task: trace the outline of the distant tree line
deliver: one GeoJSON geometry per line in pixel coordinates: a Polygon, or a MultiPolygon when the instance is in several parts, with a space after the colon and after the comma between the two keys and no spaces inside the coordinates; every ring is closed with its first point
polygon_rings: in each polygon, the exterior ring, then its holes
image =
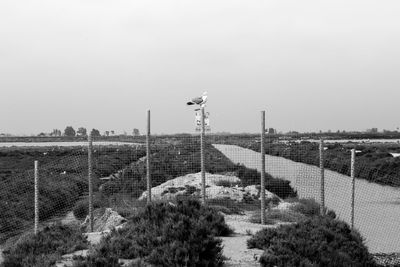
{"type": "MultiPolygon", "coordinates": [[[[80,127],[76,130],[71,126],[67,126],[64,130],[64,132],[58,129],[53,129],[52,133],[47,134],[42,132],[37,136],[42,137],[48,136],[59,137],[63,136],[70,137],[85,137],[89,134],[88,133],[87,129],[84,127],[80,127]]],[[[99,130],[94,128],[90,131],[90,132],[93,137],[98,137],[102,136],[99,130]]],[[[116,134],[114,130],[108,131],[110,130],[106,130],[103,135],[104,136],[106,137],[111,136],[115,136],[116,134]]],[[[138,128],[134,128],[132,132],[132,136],[140,136],[140,132],[138,128]]],[[[124,131],[123,135],[127,135],[126,131],[125,133],[124,131]]]]}

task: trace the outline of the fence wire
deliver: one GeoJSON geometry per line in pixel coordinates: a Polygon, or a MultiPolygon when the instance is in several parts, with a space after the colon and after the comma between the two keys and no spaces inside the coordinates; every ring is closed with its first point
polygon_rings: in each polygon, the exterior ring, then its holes
{"type": "MultiPolygon", "coordinates": [[[[201,162],[200,140],[199,135],[184,135],[170,136],[152,136],[150,142],[150,154],[146,155],[146,147],[143,137],[139,143],[122,143],[107,145],[94,142],[92,154],[93,184],[93,210],[109,207],[123,214],[145,205],[148,199],[147,177],[147,157],[150,157],[151,200],[172,202],[184,198],[202,198],[201,162]]],[[[0,190],[0,208],[3,212],[0,222],[0,237],[2,242],[12,236],[25,231],[32,231],[34,226],[34,160],[39,160],[39,215],[40,225],[56,221],[85,220],[89,210],[88,173],[88,147],[75,147],[69,148],[49,147],[29,150],[7,149],[1,153],[13,162],[11,166],[1,165],[0,190]]],[[[327,212],[332,211],[342,220],[351,223],[352,213],[352,180],[350,176],[351,164],[350,152],[356,145],[323,144],[324,185],[322,189],[319,143],[282,140],[274,136],[267,136],[265,141],[266,199],[266,224],[276,222],[276,210],[281,203],[293,203],[294,199],[311,199],[318,203],[325,203],[327,212]]],[[[207,135],[205,144],[206,204],[226,213],[251,214],[251,222],[261,223],[261,189],[261,139],[259,135],[207,135]]],[[[354,226],[364,235],[371,252],[394,251],[400,244],[400,227],[399,190],[394,187],[382,186],[376,183],[400,185],[397,171],[384,166],[397,166],[399,159],[376,159],[370,159],[368,147],[357,150],[355,168],[355,187],[354,226]]]]}

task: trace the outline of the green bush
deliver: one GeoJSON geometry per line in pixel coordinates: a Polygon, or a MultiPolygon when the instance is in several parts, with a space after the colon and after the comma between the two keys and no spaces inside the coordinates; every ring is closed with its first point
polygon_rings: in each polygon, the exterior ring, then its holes
{"type": "Polygon", "coordinates": [[[221,240],[215,237],[217,235],[228,235],[233,231],[224,223],[224,217],[211,208],[202,206],[198,201],[192,200],[180,201],[175,205],[163,203],[152,204],[145,207],[142,211],[130,218],[127,226],[121,229],[113,231],[110,236],[102,239],[99,245],[95,247],[94,252],[86,259],[75,266],[109,266],[115,262],[117,258],[131,259],[142,258],[147,262],[156,266],[221,266],[223,262],[221,240]]]}
{"type": "Polygon", "coordinates": [[[317,216],[293,225],[284,225],[276,229],[266,228],[256,233],[247,243],[249,248],[257,248],[265,250],[260,260],[261,266],[348,266],[375,266],[372,256],[368,252],[363,239],[357,231],[351,230],[349,226],[345,223],[327,216],[323,217],[317,216]]]}
{"type": "MultiPolygon", "coordinates": [[[[296,197],[297,193],[290,185],[290,181],[285,180],[272,177],[269,173],[265,173],[265,180],[266,178],[265,188],[279,197],[285,199],[291,197],[296,197]]],[[[260,185],[261,181],[261,173],[254,169],[250,169],[240,164],[236,166],[237,170],[237,176],[241,179],[243,187],[250,185],[260,185]]]]}
{"type": "Polygon", "coordinates": [[[285,180],[277,178],[271,178],[266,180],[265,186],[266,190],[267,190],[273,193],[279,197],[283,199],[289,198],[297,196],[297,192],[290,186],[290,181],[285,180]]]}
{"type": "MultiPolygon", "coordinates": [[[[73,213],[76,218],[81,219],[85,219],[89,212],[89,201],[86,197],[86,199],[83,199],[77,202],[76,203],[73,209],[73,213]]],[[[97,199],[94,199],[93,204],[93,208],[96,209],[102,207],[101,201],[97,199]]]]}
{"type": "Polygon", "coordinates": [[[87,249],[88,245],[88,242],[82,235],[78,228],[74,227],[57,224],[55,225],[46,227],[36,235],[32,234],[23,237],[12,247],[4,253],[5,258],[3,264],[5,267],[9,266],[22,267],[40,267],[53,266],[57,260],[59,260],[63,254],[71,253],[77,250],[87,249]]]}
{"type": "MultiPolygon", "coordinates": [[[[321,212],[320,204],[318,203],[313,199],[308,198],[306,199],[302,199],[292,198],[294,199],[289,199],[286,201],[291,202],[296,204],[290,208],[291,210],[295,212],[300,213],[308,217],[320,216],[321,212]]],[[[334,219],[336,218],[336,213],[332,210],[326,210],[326,215],[334,219]]]]}
{"type": "Polygon", "coordinates": [[[296,204],[292,207],[291,208],[293,211],[298,212],[307,216],[308,217],[319,216],[320,214],[320,204],[318,203],[313,199],[301,199],[297,200],[296,198],[295,202],[296,204]]]}

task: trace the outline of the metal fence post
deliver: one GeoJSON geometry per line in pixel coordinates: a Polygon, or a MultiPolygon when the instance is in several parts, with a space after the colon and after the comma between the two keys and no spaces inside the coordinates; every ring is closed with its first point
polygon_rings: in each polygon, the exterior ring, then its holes
{"type": "Polygon", "coordinates": [[[354,226],[354,220],[355,202],[355,149],[352,149],[351,152],[351,171],[352,187],[352,191],[351,210],[351,227],[353,230],[354,226]]]}
{"type": "Polygon", "coordinates": [[[88,176],[89,196],[89,218],[90,232],[93,232],[93,223],[94,225],[93,219],[94,221],[93,214],[93,193],[92,174],[92,152],[93,148],[92,137],[91,133],[89,133],[88,138],[88,176]]]}
{"type": "Polygon", "coordinates": [[[265,210],[266,206],[265,191],[265,111],[261,111],[261,146],[260,150],[261,158],[261,186],[260,190],[261,200],[261,224],[265,225],[265,210]]]}
{"type": "Polygon", "coordinates": [[[151,168],[150,155],[151,151],[150,150],[150,137],[151,129],[150,110],[147,110],[147,125],[146,144],[146,165],[147,173],[146,171],[147,185],[147,203],[150,203],[151,201],[151,190],[152,188],[151,177],[150,166],[151,168]]]}
{"type": "Polygon", "coordinates": [[[36,235],[38,231],[39,217],[39,201],[38,203],[39,197],[39,184],[38,186],[39,181],[38,160],[34,161],[34,210],[35,214],[34,221],[34,234],[36,235]]]}
{"type": "Polygon", "coordinates": [[[320,159],[320,179],[321,183],[320,194],[321,202],[320,211],[321,215],[324,215],[325,213],[325,190],[324,171],[324,144],[323,139],[320,139],[320,145],[319,149],[320,159]]]}
{"type": "Polygon", "coordinates": [[[205,123],[205,118],[204,106],[202,106],[201,109],[201,133],[200,137],[201,147],[201,170],[202,192],[202,202],[205,206],[206,202],[206,188],[205,169],[205,123]]]}

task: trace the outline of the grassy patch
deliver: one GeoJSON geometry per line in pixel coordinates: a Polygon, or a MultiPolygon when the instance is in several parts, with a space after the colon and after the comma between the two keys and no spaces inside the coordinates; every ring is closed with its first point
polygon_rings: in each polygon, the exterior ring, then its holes
{"type": "MultiPolygon", "coordinates": [[[[0,223],[0,240],[5,239],[21,231],[34,220],[34,188],[33,161],[39,159],[39,217],[41,221],[45,220],[71,209],[84,193],[88,191],[87,174],[88,166],[86,149],[74,147],[70,148],[63,148],[45,147],[47,148],[23,149],[9,149],[0,151],[0,208],[3,214],[0,223]]],[[[109,175],[115,172],[144,155],[145,149],[134,149],[128,146],[118,146],[105,149],[95,149],[93,153],[93,181],[95,191],[100,181],[95,178],[109,175]]]]}

